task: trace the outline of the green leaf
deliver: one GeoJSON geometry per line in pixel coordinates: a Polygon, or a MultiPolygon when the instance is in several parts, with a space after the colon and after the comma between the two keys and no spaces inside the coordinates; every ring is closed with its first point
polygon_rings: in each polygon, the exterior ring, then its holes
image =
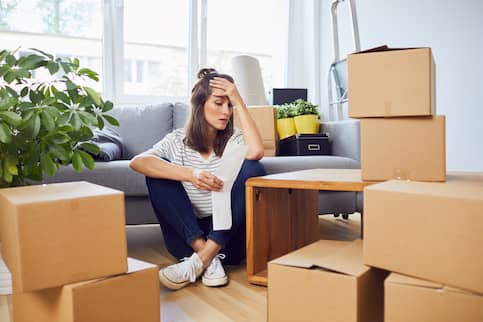
{"type": "Polygon", "coordinates": [[[81,155],[77,149],[73,154],[72,161],[73,168],[78,172],[80,172],[82,168],[82,159],[81,155]]]}
{"type": "Polygon", "coordinates": [[[102,117],[106,120],[112,125],[115,126],[119,126],[119,122],[113,117],[109,115],[105,114],[103,114],[102,117]]]}
{"type": "Polygon", "coordinates": [[[88,127],[86,126],[82,126],[79,132],[79,134],[78,141],[82,142],[91,140],[93,138],[93,134],[92,130],[88,127]]]}
{"type": "Polygon", "coordinates": [[[58,72],[59,68],[59,64],[53,61],[49,61],[47,64],[47,68],[48,68],[50,74],[53,75],[58,72]]]}
{"type": "Polygon", "coordinates": [[[113,109],[113,107],[114,107],[112,102],[108,101],[107,100],[104,104],[103,109],[102,107],[102,112],[107,112],[113,109]]]}
{"type": "Polygon", "coordinates": [[[11,155],[9,155],[6,159],[6,167],[7,171],[11,173],[12,175],[17,176],[18,174],[18,166],[17,168],[18,159],[15,157],[11,155]]]}
{"type": "Polygon", "coordinates": [[[58,126],[58,131],[63,132],[71,132],[73,131],[73,127],[69,124],[64,124],[66,125],[63,125],[59,127],[58,126]]]}
{"type": "Polygon", "coordinates": [[[3,159],[0,159],[0,179],[4,178],[3,177],[3,159]]]}
{"type": "Polygon", "coordinates": [[[21,97],[25,97],[28,93],[29,89],[27,86],[25,87],[21,90],[20,95],[21,97]]]}
{"type": "Polygon", "coordinates": [[[53,176],[55,173],[56,168],[54,162],[48,154],[49,153],[41,153],[40,158],[40,164],[43,171],[44,172],[48,174],[46,175],[53,176]]]}
{"type": "Polygon", "coordinates": [[[14,112],[10,111],[0,111],[0,118],[2,119],[9,124],[16,127],[20,125],[22,121],[22,120],[21,116],[14,112]]]}
{"type": "Polygon", "coordinates": [[[64,62],[60,62],[60,64],[62,67],[65,73],[68,74],[70,72],[72,72],[72,67],[70,63],[64,62]]]}
{"type": "Polygon", "coordinates": [[[5,60],[8,65],[13,67],[16,63],[17,61],[15,57],[13,55],[9,54],[7,55],[5,60]]]}
{"type": "Polygon", "coordinates": [[[6,124],[2,122],[0,124],[0,142],[8,144],[11,143],[12,139],[12,137],[10,129],[7,124],[6,124]]]}
{"type": "Polygon", "coordinates": [[[99,116],[97,116],[98,126],[101,131],[104,127],[104,123],[103,119],[99,116]]]}
{"type": "Polygon", "coordinates": [[[47,53],[41,50],[34,48],[28,48],[42,54],[47,57],[51,60],[53,59],[53,55],[47,53]]]}
{"type": "Polygon", "coordinates": [[[89,87],[84,87],[84,89],[87,93],[88,95],[93,101],[95,105],[99,105],[101,104],[101,100],[99,94],[93,89],[89,87]]]}
{"type": "Polygon", "coordinates": [[[67,104],[70,104],[71,101],[68,95],[63,92],[59,91],[58,91],[54,93],[54,96],[58,99],[67,104]]]}
{"type": "Polygon", "coordinates": [[[68,142],[72,139],[66,134],[62,133],[56,133],[51,137],[51,141],[56,144],[63,144],[68,142]]]}
{"type": "Polygon", "coordinates": [[[37,104],[41,102],[44,98],[44,95],[39,91],[35,91],[31,90],[29,93],[29,97],[32,103],[37,104]]]}
{"type": "Polygon", "coordinates": [[[84,75],[96,81],[100,81],[99,80],[98,74],[90,69],[86,68],[82,68],[78,71],[78,75],[84,75]]]}
{"type": "Polygon", "coordinates": [[[93,157],[89,154],[84,151],[80,150],[78,150],[78,151],[82,159],[82,161],[86,168],[93,170],[95,165],[93,157]]]}
{"type": "Polygon", "coordinates": [[[41,123],[45,128],[48,132],[52,132],[54,130],[55,126],[55,122],[51,115],[45,110],[43,110],[41,114],[41,123]]]}
{"type": "Polygon", "coordinates": [[[79,68],[80,62],[78,58],[74,58],[72,64],[75,70],[77,70],[79,68]]]}
{"type": "Polygon", "coordinates": [[[51,152],[53,156],[63,161],[68,160],[69,156],[65,148],[60,145],[54,144],[49,144],[48,149],[49,147],[49,152],[51,152]]]}
{"type": "Polygon", "coordinates": [[[8,171],[7,162],[3,162],[3,178],[7,183],[11,183],[13,179],[13,178],[12,174],[8,171]]]}
{"type": "Polygon", "coordinates": [[[1,100],[0,101],[0,111],[5,110],[7,110],[13,106],[17,104],[18,100],[16,97],[8,97],[8,98],[1,100]]]}
{"type": "Polygon", "coordinates": [[[87,125],[97,126],[97,122],[98,124],[96,117],[92,114],[88,112],[82,111],[80,111],[79,114],[81,118],[82,121],[87,125]]]}
{"type": "Polygon", "coordinates": [[[4,76],[4,80],[9,84],[14,80],[15,80],[17,76],[16,74],[13,70],[9,70],[9,72],[8,70],[4,76]]]}
{"type": "Polygon", "coordinates": [[[82,123],[80,118],[78,114],[79,113],[73,112],[72,117],[70,122],[74,129],[74,131],[78,131],[82,125],[82,123]]]}
{"type": "Polygon", "coordinates": [[[66,86],[67,90],[73,90],[77,88],[77,85],[70,80],[67,80],[66,82],[66,86]]]}
{"type": "Polygon", "coordinates": [[[29,78],[31,77],[31,73],[28,70],[24,69],[18,69],[16,73],[17,79],[25,78],[29,78]]]}
{"type": "Polygon", "coordinates": [[[3,77],[7,72],[8,71],[9,71],[11,67],[9,65],[5,64],[1,66],[0,67],[0,77],[3,77]]]}
{"type": "Polygon", "coordinates": [[[40,120],[40,116],[36,113],[31,119],[26,129],[30,137],[33,138],[37,137],[38,134],[40,130],[41,121],[40,120]]]}
{"type": "Polygon", "coordinates": [[[100,152],[100,147],[96,144],[92,143],[88,143],[87,142],[80,144],[80,146],[87,151],[95,155],[99,154],[100,152]]]}
{"type": "Polygon", "coordinates": [[[44,57],[34,54],[30,54],[30,55],[22,57],[24,59],[19,60],[18,63],[19,67],[23,68],[24,69],[29,69],[29,70],[38,68],[39,67],[46,61],[44,57]]]}

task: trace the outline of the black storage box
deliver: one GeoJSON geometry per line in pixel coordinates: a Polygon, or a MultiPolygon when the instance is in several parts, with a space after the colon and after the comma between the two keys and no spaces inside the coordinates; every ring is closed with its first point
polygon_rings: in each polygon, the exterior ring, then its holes
{"type": "Polygon", "coordinates": [[[292,136],[285,138],[279,141],[279,156],[293,156],[316,155],[331,155],[331,145],[328,136],[325,134],[297,134],[292,136]]]}

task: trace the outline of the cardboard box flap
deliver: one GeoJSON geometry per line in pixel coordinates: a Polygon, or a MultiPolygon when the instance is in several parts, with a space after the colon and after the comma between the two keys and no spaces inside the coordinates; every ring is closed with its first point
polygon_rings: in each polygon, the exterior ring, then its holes
{"type": "Polygon", "coordinates": [[[298,267],[307,268],[311,268],[315,266],[315,262],[321,257],[329,255],[332,252],[342,247],[346,246],[350,243],[346,241],[326,240],[320,240],[318,241],[282,256],[271,261],[270,263],[281,265],[298,267]]]}
{"type": "Polygon", "coordinates": [[[357,52],[353,53],[352,55],[380,52],[393,51],[409,50],[416,49],[424,49],[429,47],[408,47],[396,48],[392,48],[387,45],[383,45],[381,46],[375,47],[357,52]]]}
{"type": "Polygon", "coordinates": [[[333,271],[349,275],[355,276],[359,276],[363,274],[369,270],[369,267],[363,264],[362,241],[360,240],[356,240],[348,245],[334,252],[327,256],[321,258],[316,262],[316,266],[333,271]]]}
{"type": "Polygon", "coordinates": [[[365,272],[370,268],[362,264],[362,241],[358,240],[353,242],[347,241],[321,240],[293,252],[271,261],[271,263],[281,265],[305,268],[316,268],[348,275],[359,276],[365,272]]]}
{"type": "Polygon", "coordinates": [[[366,189],[378,191],[384,191],[411,194],[418,194],[446,198],[459,198],[469,200],[483,200],[483,176],[474,176],[462,174],[448,174],[446,182],[423,182],[411,181],[391,180],[367,187],[366,189]]]}
{"type": "Polygon", "coordinates": [[[480,294],[468,291],[447,286],[440,283],[430,281],[416,278],[396,273],[392,273],[387,277],[386,282],[388,283],[404,285],[433,289],[442,291],[458,293],[465,294],[475,294],[480,295],[480,294]]]}
{"type": "Polygon", "coordinates": [[[118,190],[113,189],[83,181],[77,182],[70,182],[38,185],[18,187],[0,190],[0,195],[2,195],[13,204],[18,205],[45,202],[50,202],[58,200],[63,200],[78,199],[86,197],[91,198],[97,196],[103,196],[117,194],[123,194],[123,192],[118,190]]]}

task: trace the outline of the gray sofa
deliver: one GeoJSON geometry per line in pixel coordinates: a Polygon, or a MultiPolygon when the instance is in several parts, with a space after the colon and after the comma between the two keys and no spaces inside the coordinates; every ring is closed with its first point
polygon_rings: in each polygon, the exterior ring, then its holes
{"type": "MultiPolygon", "coordinates": [[[[122,159],[105,162],[97,161],[94,170],[83,169],[81,173],[75,172],[71,166],[61,168],[54,177],[45,177],[44,183],[75,181],[83,180],[120,190],[125,193],[126,209],[126,224],[135,224],[158,223],[151,207],[144,176],[129,169],[129,160],[136,155],[148,149],[172,130],[184,126],[189,112],[189,107],[182,103],[164,103],[164,104],[133,107],[118,107],[112,110],[112,115],[118,119],[121,126],[115,129],[123,139],[122,159]]],[[[322,123],[321,131],[328,133],[332,142],[333,156],[273,157],[264,157],[261,161],[268,174],[315,168],[359,168],[359,122],[355,120],[322,123]]],[[[361,210],[361,196],[353,192],[320,192],[320,213],[348,214],[361,210]]]]}

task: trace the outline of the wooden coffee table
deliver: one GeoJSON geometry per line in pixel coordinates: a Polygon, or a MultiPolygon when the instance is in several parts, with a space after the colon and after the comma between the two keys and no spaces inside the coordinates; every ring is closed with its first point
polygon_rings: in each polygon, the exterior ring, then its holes
{"type": "Polygon", "coordinates": [[[363,191],[363,188],[376,182],[362,181],[359,169],[313,169],[251,178],[246,182],[247,268],[248,281],[253,284],[267,285],[267,262],[319,239],[319,232],[318,219],[319,211],[318,196],[320,190],[339,191],[363,191]]]}

